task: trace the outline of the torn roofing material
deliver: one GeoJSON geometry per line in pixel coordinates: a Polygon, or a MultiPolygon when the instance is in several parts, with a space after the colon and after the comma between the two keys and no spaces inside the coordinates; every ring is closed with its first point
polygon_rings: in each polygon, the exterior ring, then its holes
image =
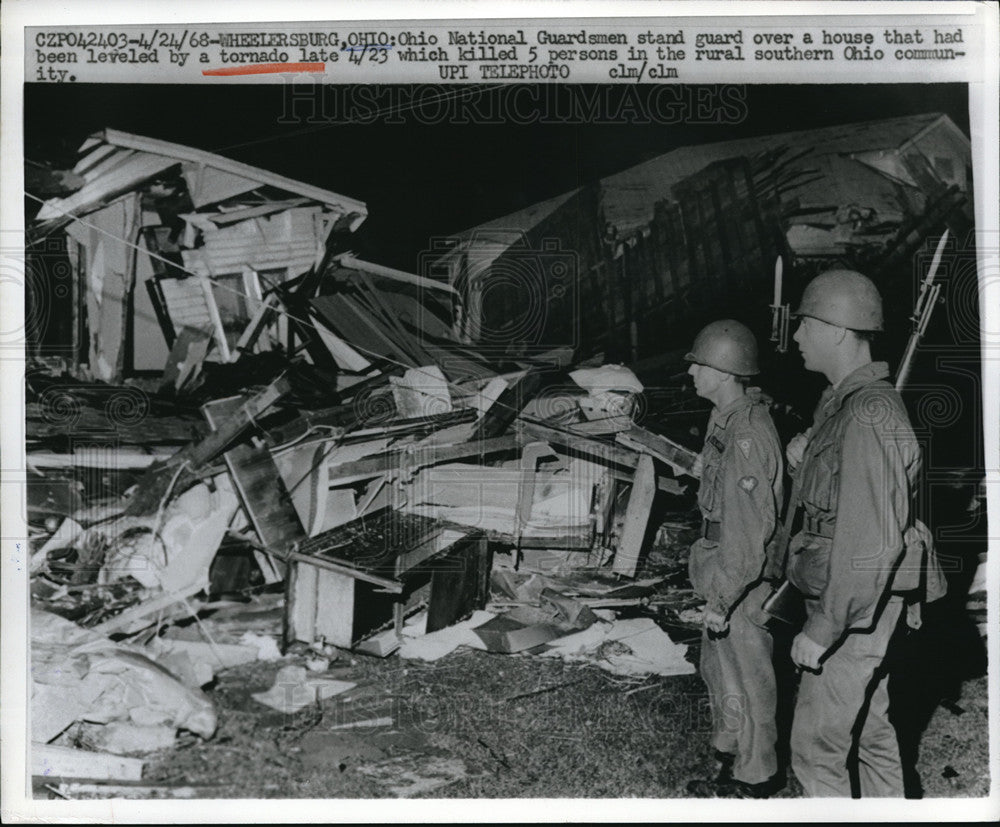
{"type": "MultiPolygon", "coordinates": [[[[939,141],[946,142],[967,158],[970,154],[969,141],[946,115],[935,113],[918,115],[746,138],[730,141],[681,147],[658,157],[601,180],[602,202],[605,218],[623,235],[649,222],[652,217],[655,203],[668,195],[675,184],[714,161],[739,156],[747,157],[784,146],[812,149],[804,164],[809,167],[811,159],[825,155],[837,155],[858,160],[910,185],[916,185],[898,162],[898,156],[911,149],[918,151],[939,141]]],[[[956,173],[965,170],[956,165],[956,173]]]]}
{"type": "Polygon", "coordinates": [[[81,147],[82,157],[72,171],[86,182],[76,193],[65,198],[49,199],[36,216],[39,222],[50,222],[53,230],[68,216],[84,214],[107,203],[109,199],[128,191],[179,163],[194,206],[202,207],[265,185],[324,204],[345,217],[352,232],[368,217],[365,202],[307,184],[209,152],[178,144],[105,128],[89,138],[81,147]]]}
{"type": "MultiPolygon", "coordinates": [[[[909,187],[918,186],[899,160],[902,154],[912,151],[936,157],[935,147],[946,146],[956,155],[966,162],[971,153],[969,140],[947,116],[938,112],[910,116],[751,137],[721,142],[683,146],[604,178],[598,183],[603,218],[621,237],[648,225],[653,218],[656,203],[670,196],[675,185],[714,162],[736,157],[747,157],[785,147],[808,148],[808,152],[793,164],[794,168],[813,167],[820,156],[834,156],[855,161],[909,187]]],[[[582,190],[576,189],[456,234],[459,251],[465,251],[474,241],[486,265],[582,190]]],[[[950,183],[957,183],[965,190],[964,163],[954,163],[950,183]]],[[[822,191],[833,179],[822,178],[814,190],[822,191]]]]}
{"type": "Polygon", "coordinates": [[[512,246],[526,245],[526,233],[551,216],[573,198],[583,192],[583,188],[578,188],[543,201],[533,204],[515,212],[483,223],[458,234],[454,238],[455,245],[441,256],[437,263],[437,268],[446,267],[449,261],[459,262],[473,251],[477,265],[485,268],[512,246]]]}

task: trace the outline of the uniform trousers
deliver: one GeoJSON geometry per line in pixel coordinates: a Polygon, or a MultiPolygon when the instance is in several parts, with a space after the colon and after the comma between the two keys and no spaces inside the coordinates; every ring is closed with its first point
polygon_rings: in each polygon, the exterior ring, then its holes
{"type": "Polygon", "coordinates": [[[770,592],[769,584],[761,583],[732,611],[727,634],[714,639],[707,630],[703,632],[700,665],[701,675],[708,688],[711,705],[713,733],[712,744],[716,750],[736,755],[732,775],[738,780],[752,785],[766,781],[777,773],[776,742],[776,681],[772,661],[773,642],[770,633],[764,625],[767,617],[761,609],[762,602],[770,592]]]}
{"type": "MultiPolygon", "coordinates": [[[[903,797],[903,780],[897,737],[888,715],[887,671],[883,664],[888,645],[898,625],[902,609],[902,598],[894,596],[889,600],[871,632],[852,632],[823,664],[820,673],[803,672],[796,702],[791,739],[792,768],[808,797],[903,797]]],[[[817,602],[811,600],[807,602],[807,612],[817,611],[817,602]]]]}

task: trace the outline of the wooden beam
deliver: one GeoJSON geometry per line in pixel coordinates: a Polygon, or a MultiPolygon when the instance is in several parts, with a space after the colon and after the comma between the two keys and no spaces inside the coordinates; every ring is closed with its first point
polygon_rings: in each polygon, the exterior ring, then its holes
{"type": "MultiPolygon", "coordinates": [[[[265,550],[274,553],[283,554],[293,542],[305,535],[283,481],[267,448],[256,448],[248,444],[240,444],[225,453],[223,457],[242,504],[265,550]]],[[[238,400],[230,399],[207,403],[203,409],[207,420],[213,428],[221,427],[231,414],[238,400]]]]}
{"type": "Polygon", "coordinates": [[[333,259],[336,263],[345,268],[367,273],[424,288],[438,290],[458,296],[458,292],[449,284],[358,259],[349,253],[345,253],[337,256],[333,259]]]}
{"type": "Polygon", "coordinates": [[[190,456],[191,461],[196,467],[213,458],[255,421],[254,419],[291,391],[291,383],[286,377],[280,377],[257,394],[239,406],[216,431],[210,434],[195,446],[190,456]]]}
{"type": "Polygon", "coordinates": [[[277,294],[272,292],[265,296],[242,333],[234,348],[234,356],[238,358],[243,352],[253,352],[254,347],[277,308],[279,301],[277,294]]]}
{"type": "Polygon", "coordinates": [[[541,423],[522,419],[518,424],[519,429],[526,438],[545,441],[559,448],[561,452],[595,461],[605,465],[619,466],[628,469],[636,469],[640,454],[633,450],[548,426],[541,423]]]}
{"type": "Polygon", "coordinates": [[[291,551],[286,554],[286,559],[291,560],[331,571],[380,586],[392,593],[398,594],[403,592],[403,586],[401,582],[381,577],[359,569],[318,556],[303,554],[295,551],[291,551]]]}
{"type": "Polygon", "coordinates": [[[379,475],[388,471],[404,468],[411,470],[470,457],[479,457],[515,449],[519,446],[520,442],[516,434],[477,441],[471,441],[445,446],[427,446],[410,451],[398,450],[388,454],[356,461],[328,466],[328,480],[331,484],[340,479],[379,475]]]}
{"type": "Polygon", "coordinates": [[[634,576],[648,526],[654,497],[656,492],[656,474],[651,456],[643,454],[639,458],[625,515],[623,531],[616,552],[612,568],[615,573],[628,577],[634,576]]]}
{"type": "Polygon", "coordinates": [[[144,761],[140,759],[53,745],[33,743],[30,748],[32,776],[44,776],[50,779],[65,778],[84,778],[98,780],[136,781],[141,779],[144,761]]]}
{"type": "Polygon", "coordinates": [[[543,384],[545,378],[540,370],[529,370],[523,377],[507,386],[484,414],[471,440],[483,440],[503,434],[520,413],[526,403],[537,395],[543,384]]]}
{"type": "Polygon", "coordinates": [[[187,599],[203,589],[200,583],[180,592],[163,594],[145,601],[124,611],[118,615],[91,628],[88,630],[102,637],[121,632],[126,632],[132,624],[159,612],[187,599]]]}
{"type": "Polygon", "coordinates": [[[627,431],[621,432],[616,436],[616,440],[623,445],[632,449],[652,456],[667,464],[676,471],[695,478],[700,478],[700,474],[695,473],[698,453],[682,446],[662,436],[651,432],[639,426],[634,425],[627,431]]]}
{"type": "Polygon", "coordinates": [[[183,449],[171,457],[162,465],[152,469],[140,480],[138,489],[131,499],[126,509],[126,514],[133,516],[152,513],[157,509],[162,498],[173,483],[175,493],[180,493],[198,479],[200,470],[242,434],[254,422],[256,418],[291,390],[291,385],[288,379],[280,377],[256,395],[240,405],[224,424],[200,441],[183,449]],[[177,466],[187,462],[187,468],[175,477],[177,466]]]}

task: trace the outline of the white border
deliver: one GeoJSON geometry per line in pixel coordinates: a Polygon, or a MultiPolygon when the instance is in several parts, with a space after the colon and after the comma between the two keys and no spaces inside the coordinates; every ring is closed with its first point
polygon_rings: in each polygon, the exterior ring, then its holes
{"type": "MultiPolygon", "coordinates": [[[[992,820],[999,817],[998,686],[998,542],[991,538],[989,584],[990,766],[993,792],[988,800],[948,799],[912,801],[817,801],[790,799],[756,802],[671,800],[303,801],[196,801],[59,802],[26,799],[24,788],[24,712],[27,696],[27,676],[24,667],[24,625],[15,619],[28,616],[25,561],[16,556],[12,538],[25,535],[23,495],[8,484],[1,485],[3,523],[0,633],[4,663],[0,675],[3,776],[0,782],[3,821],[108,821],[157,822],[272,821],[282,823],[302,821],[563,821],[575,818],[592,821],[767,820],[992,820]]],[[[21,128],[24,26],[61,24],[79,25],[263,21],[372,20],[690,16],[793,17],[812,15],[901,16],[910,24],[915,16],[977,15],[988,30],[985,54],[1000,55],[997,5],[966,2],[766,2],[717,3],[597,2],[389,2],[368,3],[294,2],[234,2],[230,0],[129,3],[119,0],[76,2],[9,0],[2,6],[2,130],[0,134],[0,245],[22,237],[23,143],[21,128]]],[[[976,225],[979,232],[1000,243],[1000,220],[996,184],[1000,177],[997,158],[1000,89],[995,59],[978,84],[970,85],[970,115],[976,188],[976,225]]],[[[3,407],[0,450],[6,468],[14,457],[24,468],[23,399],[23,361],[0,358],[3,407]]],[[[985,445],[991,534],[1000,523],[1000,371],[991,371],[983,358],[984,415],[988,424],[985,445]]],[[[984,351],[1000,348],[1000,258],[995,251],[981,254],[984,351]]],[[[0,331],[12,331],[22,317],[22,293],[7,281],[0,281],[0,331]]]]}

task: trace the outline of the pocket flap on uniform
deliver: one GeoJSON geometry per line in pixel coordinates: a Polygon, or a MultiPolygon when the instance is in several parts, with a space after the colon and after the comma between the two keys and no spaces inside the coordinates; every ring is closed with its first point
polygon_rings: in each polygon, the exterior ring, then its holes
{"type": "Polygon", "coordinates": [[[803,502],[808,502],[820,510],[829,511],[837,494],[838,487],[839,465],[835,448],[831,442],[812,455],[809,465],[808,478],[802,488],[801,497],[803,502]]]}

